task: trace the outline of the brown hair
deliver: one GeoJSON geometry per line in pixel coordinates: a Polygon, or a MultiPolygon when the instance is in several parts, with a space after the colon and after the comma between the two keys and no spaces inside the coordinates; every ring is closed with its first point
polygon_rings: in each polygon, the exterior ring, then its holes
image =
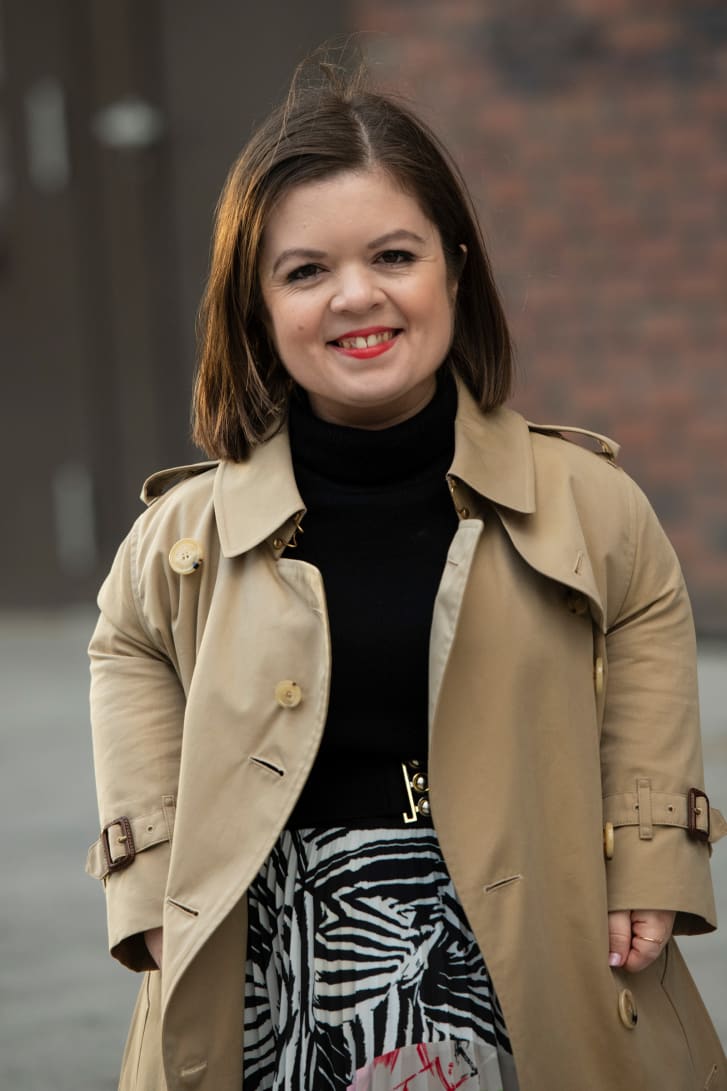
{"type": "Polygon", "coordinates": [[[322,77],[312,84],[304,78],[312,65],[307,61],[297,70],[287,99],[255,132],[232,167],[217,206],[210,272],[199,315],[200,356],[193,398],[193,439],[209,456],[241,460],[283,418],[292,383],[273,347],[266,330],[258,273],[258,261],[267,215],[282,195],[296,185],[375,165],[387,171],[419,204],[438,229],[451,276],[459,280],[449,361],[483,409],[495,408],[509,396],[512,379],[512,351],[509,331],[474,208],[463,178],[440,141],[422,121],[390,97],[368,90],[362,70],[351,76],[327,62],[313,60],[322,77]],[[461,244],[467,248],[463,267],[461,244]]]}

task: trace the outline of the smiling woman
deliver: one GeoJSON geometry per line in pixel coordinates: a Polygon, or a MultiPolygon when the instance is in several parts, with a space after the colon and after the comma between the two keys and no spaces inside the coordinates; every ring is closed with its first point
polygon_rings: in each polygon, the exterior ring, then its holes
{"type": "MultiPolygon", "coordinates": [[[[280,421],[295,380],[290,321],[307,330],[312,313],[292,300],[330,296],[331,317],[315,334],[327,343],[380,332],[380,326],[397,331],[391,354],[398,353],[397,374],[401,379],[426,336],[425,358],[416,368],[438,367],[446,356],[483,409],[498,407],[510,393],[512,366],[510,334],[466,184],[438,138],[403,106],[368,89],[364,70],[351,76],[324,64],[327,86],[310,79],[309,66],[304,65],[292,85],[289,98],[255,133],[230,171],[218,208],[210,275],[200,314],[202,346],[194,399],[194,439],[212,456],[242,459],[280,421]],[[411,323],[392,327],[399,297],[412,307],[411,323]],[[421,312],[434,302],[431,329],[421,312]]],[[[365,395],[366,378],[347,384],[360,421],[387,421],[386,399],[396,391],[396,382],[365,395]]],[[[421,370],[412,402],[401,389],[401,406],[390,405],[392,421],[406,416],[410,405],[424,404],[421,370]]],[[[326,358],[334,364],[333,345],[326,358]]]]}
{"type": "Polygon", "coordinates": [[[447,267],[439,232],[416,201],[381,168],[350,172],[296,186],[277,203],[266,224],[260,263],[261,289],[271,340],[289,375],[308,392],[311,405],[318,417],[341,424],[382,428],[396,424],[423,408],[435,392],[435,373],[444,361],[452,341],[457,283],[447,267]]]}
{"type": "Polygon", "coordinates": [[[254,134],[230,173],[219,204],[210,274],[200,317],[201,353],[194,398],[195,438],[215,461],[156,473],[144,486],[148,509],[134,525],[99,596],[101,615],[91,643],[93,720],[102,832],[89,855],[89,870],[106,884],[111,952],[132,969],[147,971],[123,1064],[121,1091],[396,1091],[614,1091],[727,1091],[725,1057],[671,934],[714,928],[708,846],[726,830],[703,790],[692,621],[678,562],[644,496],[616,465],[617,445],[598,435],[598,456],[503,407],[511,382],[511,340],[465,185],[437,139],[410,111],[324,64],[322,81],[295,80],[288,102],[254,134]]]}

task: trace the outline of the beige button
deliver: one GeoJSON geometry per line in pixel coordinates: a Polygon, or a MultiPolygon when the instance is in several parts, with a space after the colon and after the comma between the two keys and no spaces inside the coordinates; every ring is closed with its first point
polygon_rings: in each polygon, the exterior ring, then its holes
{"type": "Polygon", "coordinates": [[[572,590],[568,594],[566,599],[568,610],[572,613],[578,615],[582,615],[588,612],[588,601],[585,595],[572,590]]]}
{"type": "Polygon", "coordinates": [[[172,547],[169,553],[169,562],[173,571],[183,575],[190,574],[198,568],[203,559],[203,551],[199,542],[190,538],[185,538],[176,542],[172,547]]]}
{"type": "Polygon", "coordinates": [[[633,995],[629,989],[622,989],[619,995],[618,1002],[619,1016],[623,1025],[629,1029],[634,1029],[638,1021],[638,1016],[636,1004],[633,995]]]}
{"type": "Polygon", "coordinates": [[[302,699],[302,692],[300,687],[296,682],[289,680],[282,680],[275,686],[275,697],[278,704],[284,708],[294,708],[298,706],[302,699]]]}
{"type": "Polygon", "coordinates": [[[614,828],[612,822],[606,822],[603,829],[603,839],[604,855],[607,860],[612,859],[614,854],[614,828]]]}
{"type": "Polygon", "coordinates": [[[603,658],[599,656],[595,659],[594,666],[594,687],[596,695],[599,696],[602,694],[604,686],[604,665],[603,658]]]}

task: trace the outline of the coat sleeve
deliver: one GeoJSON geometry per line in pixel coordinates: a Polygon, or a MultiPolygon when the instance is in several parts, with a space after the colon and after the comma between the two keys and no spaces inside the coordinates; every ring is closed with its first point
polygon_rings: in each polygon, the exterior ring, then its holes
{"type": "Polygon", "coordinates": [[[167,878],[177,790],[185,699],[180,681],[158,635],[152,632],[143,619],[135,569],[137,524],[120,548],[110,572],[99,593],[100,616],[90,644],[91,676],[91,717],[101,837],[89,850],[86,870],[103,882],[106,894],[109,943],[112,955],[134,971],[155,968],[142,937],[144,931],[162,924],[162,908],[167,878]]]}
{"type": "MultiPolygon", "coordinates": [[[[627,589],[606,634],[607,684],[601,745],[604,821],[614,827],[613,854],[607,865],[609,909],[668,909],[677,911],[675,931],[685,933],[709,932],[717,925],[709,868],[708,820],[709,806],[705,797],[698,706],[696,643],[690,606],[678,560],[644,494],[624,475],[628,490],[633,549],[627,589]]],[[[717,810],[711,809],[711,840],[716,840],[724,831],[725,821],[717,810]]]]}

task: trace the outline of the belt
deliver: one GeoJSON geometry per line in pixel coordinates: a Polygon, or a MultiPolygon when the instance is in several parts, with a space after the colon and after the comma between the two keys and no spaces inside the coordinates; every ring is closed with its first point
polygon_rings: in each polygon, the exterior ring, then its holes
{"type": "Polygon", "coordinates": [[[387,758],[328,757],[317,760],[287,825],[290,829],[344,825],[373,827],[377,825],[394,826],[416,823],[431,825],[426,764],[421,758],[404,761],[387,758]]]}

